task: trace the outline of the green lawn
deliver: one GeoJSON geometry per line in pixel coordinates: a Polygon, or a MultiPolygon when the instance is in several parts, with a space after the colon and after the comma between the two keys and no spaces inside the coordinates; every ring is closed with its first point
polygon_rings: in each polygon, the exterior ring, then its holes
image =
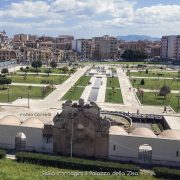
{"type": "Polygon", "coordinates": [[[81,76],[72,88],[71,86],[71,89],[63,96],[61,100],[75,100],[73,101],[79,100],[85,88],[88,84],[91,78],[90,76],[82,76],[82,78],[81,76]]]}
{"type": "MultiPolygon", "coordinates": [[[[69,70],[68,71],[64,71],[63,68],[48,68],[42,67],[37,69],[40,70],[40,73],[46,73],[46,69],[47,70],[51,69],[51,73],[60,74],[71,74],[76,72],[78,70],[74,68],[69,68],[69,70]]],[[[30,67],[29,72],[34,72],[34,68],[30,67]]],[[[18,71],[16,72],[24,72],[20,70],[18,71]]]]}
{"type": "MultiPolygon", "coordinates": [[[[61,76],[53,75],[55,76],[51,75],[50,76],[44,75],[27,75],[26,79],[25,80],[24,75],[12,75],[12,82],[15,83],[25,83],[40,84],[48,84],[48,80],[49,82],[53,82],[53,84],[60,84],[64,82],[64,81],[68,79],[69,76],[61,76]]],[[[11,76],[7,76],[10,78],[11,78],[11,76]]]]}
{"type": "MultiPolygon", "coordinates": [[[[178,103],[178,101],[176,97],[179,94],[169,94],[165,100],[164,97],[156,95],[155,97],[155,93],[151,92],[145,92],[144,95],[143,100],[143,104],[148,105],[157,105],[162,106],[169,105],[176,111],[177,111],[178,103]]],[[[142,104],[142,99],[140,96],[139,100],[140,98],[140,100],[142,104]]],[[[180,107],[179,110],[178,112],[180,112],[180,107]]]]}
{"type": "Polygon", "coordinates": [[[73,86],[62,98],[61,100],[75,100],[73,101],[79,100],[85,88],[86,87],[79,87],[73,86]]]}
{"type": "Polygon", "coordinates": [[[140,71],[142,72],[130,72],[130,76],[146,77],[170,77],[171,78],[178,77],[178,74],[180,79],[180,74],[177,73],[179,72],[165,72],[161,71],[163,72],[159,71],[149,71],[148,74],[144,71],[140,71]]]}
{"type": "Polygon", "coordinates": [[[114,96],[113,93],[112,89],[107,89],[106,87],[106,91],[105,102],[118,103],[123,103],[123,98],[122,97],[121,90],[119,89],[114,89],[114,96]]]}
{"type": "Polygon", "coordinates": [[[85,180],[83,179],[90,180],[109,180],[114,179],[135,180],[144,179],[148,180],[152,180],[156,179],[152,176],[148,175],[143,175],[141,174],[137,176],[119,176],[121,175],[113,176],[103,176],[95,175],[97,176],[83,175],[76,176],[74,175],[57,175],[67,172],[76,174],[82,172],[82,171],[77,170],[73,170],[57,168],[50,167],[33,164],[25,163],[19,163],[13,160],[7,159],[2,159],[4,160],[0,160],[0,179],[5,180],[43,180],[50,179],[57,180],[61,179],[64,180],[68,179],[79,180],[85,180]],[[50,175],[44,176],[45,173],[50,175]]]}
{"type": "MultiPolygon", "coordinates": [[[[28,97],[28,87],[24,86],[16,86],[10,85],[9,88],[9,101],[11,102],[21,97],[23,98],[27,98],[28,97]]],[[[54,90],[52,89],[48,90],[48,91],[43,97],[42,88],[44,87],[31,87],[30,91],[30,95],[29,97],[32,99],[42,99],[52,92],[54,90]]],[[[0,102],[8,102],[8,89],[3,89],[5,90],[0,90],[0,102]]]]}
{"type": "Polygon", "coordinates": [[[120,88],[119,81],[120,80],[116,77],[108,77],[107,80],[107,85],[105,86],[110,87],[120,88]]]}
{"type": "Polygon", "coordinates": [[[123,100],[120,88],[119,79],[116,77],[108,77],[107,80],[106,89],[105,102],[118,103],[123,103],[123,100]]]}
{"type": "Polygon", "coordinates": [[[91,78],[90,76],[81,76],[77,82],[76,81],[75,86],[87,86],[91,78]]]}
{"type": "Polygon", "coordinates": [[[140,88],[149,89],[154,90],[152,89],[157,89],[157,90],[161,88],[161,87],[165,85],[170,87],[172,91],[173,90],[180,90],[180,81],[174,80],[166,80],[150,79],[144,79],[145,83],[145,85],[140,85],[139,86],[141,79],[134,78],[135,80],[135,81],[132,79],[130,79],[130,80],[132,84],[135,88],[138,88],[138,85],[139,87],[140,88]]]}

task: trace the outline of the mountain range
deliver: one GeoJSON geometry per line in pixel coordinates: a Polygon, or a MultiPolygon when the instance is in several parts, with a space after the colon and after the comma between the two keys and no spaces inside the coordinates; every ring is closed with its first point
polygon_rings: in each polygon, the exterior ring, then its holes
{"type": "Polygon", "coordinates": [[[161,39],[157,37],[153,37],[145,35],[128,35],[126,36],[117,36],[118,39],[128,41],[136,41],[143,40],[141,41],[145,40],[154,41],[158,41],[161,39]]]}

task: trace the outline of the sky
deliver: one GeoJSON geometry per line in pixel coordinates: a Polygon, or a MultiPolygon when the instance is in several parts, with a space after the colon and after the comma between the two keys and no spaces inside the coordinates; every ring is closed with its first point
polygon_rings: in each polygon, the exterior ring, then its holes
{"type": "Polygon", "coordinates": [[[109,35],[115,36],[132,34],[143,35],[149,35],[153,37],[160,37],[163,35],[180,34],[180,0],[0,0],[0,31],[5,30],[10,37],[16,34],[23,33],[41,35],[57,36],[60,35],[73,35],[77,38],[90,38],[94,36],[109,35]]]}

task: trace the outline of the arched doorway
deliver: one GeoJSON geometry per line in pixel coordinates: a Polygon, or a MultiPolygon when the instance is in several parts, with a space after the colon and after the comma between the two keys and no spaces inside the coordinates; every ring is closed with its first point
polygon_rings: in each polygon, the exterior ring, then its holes
{"type": "Polygon", "coordinates": [[[147,144],[144,144],[139,146],[138,154],[138,158],[141,163],[149,163],[147,164],[151,163],[152,159],[152,147],[151,146],[147,144]]]}
{"type": "Polygon", "coordinates": [[[26,135],[22,132],[18,132],[15,137],[15,150],[18,151],[25,151],[26,149],[26,135]]]}

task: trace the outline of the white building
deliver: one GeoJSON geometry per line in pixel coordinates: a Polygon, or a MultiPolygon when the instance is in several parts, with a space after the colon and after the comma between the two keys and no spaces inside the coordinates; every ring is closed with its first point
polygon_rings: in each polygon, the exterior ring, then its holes
{"type": "Polygon", "coordinates": [[[111,126],[110,130],[109,143],[109,159],[116,160],[126,161],[130,161],[140,163],[168,165],[176,166],[180,166],[180,131],[171,129],[163,131],[159,136],[156,136],[150,129],[141,127],[139,128],[134,129],[133,131],[128,134],[124,129],[118,126],[111,126]]]}
{"type": "Polygon", "coordinates": [[[81,59],[86,60],[88,60],[92,58],[92,53],[91,44],[91,40],[87,39],[75,39],[77,40],[73,40],[72,43],[72,49],[81,55],[81,59]]]}
{"type": "Polygon", "coordinates": [[[43,152],[52,153],[53,149],[52,137],[47,136],[43,133],[44,125],[42,121],[38,119],[34,118],[30,118],[23,122],[20,121],[17,117],[13,116],[7,116],[1,119],[0,120],[0,148],[16,150],[21,150],[32,151],[43,152]]]}
{"type": "Polygon", "coordinates": [[[169,59],[180,60],[180,36],[176,35],[172,35],[170,36],[163,36],[161,40],[161,58],[165,59],[169,59]]]}

